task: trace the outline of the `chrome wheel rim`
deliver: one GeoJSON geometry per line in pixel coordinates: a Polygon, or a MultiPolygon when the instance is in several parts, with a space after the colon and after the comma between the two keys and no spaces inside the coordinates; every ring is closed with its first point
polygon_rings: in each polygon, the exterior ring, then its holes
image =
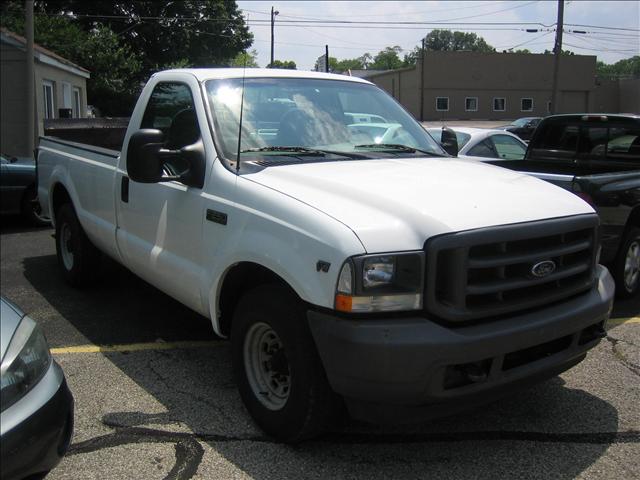
{"type": "Polygon", "coordinates": [[[640,242],[636,239],[629,246],[625,260],[624,271],[624,278],[625,288],[631,293],[637,286],[640,275],[640,242]]]}
{"type": "Polygon", "coordinates": [[[249,385],[253,393],[260,403],[270,410],[280,410],[285,406],[290,393],[291,379],[288,360],[285,353],[283,345],[278,335],[268,324],[260,322],[251,326],[245,337],[243,351],[246,374],[249,385]]]}
{"type": "Polygon", "coordinates": [[[71,229],[69,225],[65,223],[61,226],[59,242],[60,246],[61,255],[64,265],[67,270],[72,270],[74,262],[74,257],[73,250],[71,244],[71,240],[72,234],[71,229]]]}

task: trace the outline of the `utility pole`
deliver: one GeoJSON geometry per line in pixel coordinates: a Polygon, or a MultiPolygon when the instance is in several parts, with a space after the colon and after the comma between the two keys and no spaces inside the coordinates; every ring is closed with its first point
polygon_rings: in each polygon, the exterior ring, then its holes
{"type": "Polygon", "coordinates": [[[274,32],[275,16],[279,14],[279,11],[275,10],[273,6],[271,8],[271,57],[270,68],[273,68],[274,58],[274,32]]]}
{"type": "Polygon", "coordinates": [[[25,24],[26,46],[26,80],[27,138],[27,149],[28,155],[34,154],[35,144],[35,106],[34,61],[34,31],[33,14],[34,4],[33,0],[25,0],[25,24]]]}
{"type": "Polygon", "coordinates": [[[325,45],[325,72],[329,73],[329,52],[328,45],[325,45]]]}
{"type": "Polygon", "coordinates": [[[554,50],[554,64],[553,79],[551,103],[551,114],[555,114],[558,113],[559,93],[559,73],[560,61],[562,53],[563,18],[564,10],[564,0],[558,0],[558,9],[554,50]]]}
{"type": "Polygon", "coordinates": [[[421,54],[421,66],[420,89],[420,121],[424,121],[424,78],[425,72],[424,74],[425,54],[425,38],[422,39],[421,54]]]}

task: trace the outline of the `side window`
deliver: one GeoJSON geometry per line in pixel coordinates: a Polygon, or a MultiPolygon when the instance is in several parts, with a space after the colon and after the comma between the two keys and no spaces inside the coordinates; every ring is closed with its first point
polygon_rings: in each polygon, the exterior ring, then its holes
{"type": "Polygon", "coordinates": [[[543,132],[538,138],[537,144],[535,146],[536,149],[551,150],[560,156],[565,157],[574,157],[577,151],[579,132],[579,127],[576,125],[562,124],[547,124],[543,132]]]}
{"type": "Polygon", "coordinates": [[[609,136],[607,146],[607,158],[618,160],[630,160],[636,162],[640,162],[640,126],[630,126],[628,127],[613,127],[609,129],[609,136]]]}
{"type": "Polygon", "coordinates": [[[469,156],[473,156],[493,158],[498,158],[497,154],[493,147],[491,143],[487,138],[469,150],[467,154],[469,156]]]}
{"type": "Polygon", "coordinates": [[[164,82],[156,85],[148,102],[140,127],[144,128],[159,129],[165,134],[165,144],[167,148],[178,149],[197,142],[200,138],[200,131],[190,89],[186,84],[171,82],[164,82]]]}
{"type": "Polygon", "coordinates": [[[507,135],[495,135],[491,137],[498,156],[498,158],[509,160],[521,160],[525,157],[526,148],[517,140],[507,135]]]}
{"type": "Polygon", "coordinates": [[[588,126],[581,129],[579,147],[579,152],[582,157],[599,158],[604,156],[607,142],[607,127],[602,127],[588,126]]]}

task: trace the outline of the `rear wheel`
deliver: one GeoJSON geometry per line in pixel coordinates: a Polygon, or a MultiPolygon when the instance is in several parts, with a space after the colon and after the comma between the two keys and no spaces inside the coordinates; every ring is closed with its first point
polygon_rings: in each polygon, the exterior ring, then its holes
{"type": "Polygon", "coordinates": [[[248,292],[240,301],[234,316],[231,336],[234,373],[243,402],[258,426],[269,435],[281,441],[294,443],[317,435],[335,422],[341,410],[341,399],[331,390],[306,322],[305,311],[298,299],[285,288],[275,285],[265,285],[248,292]]]}
{"type": "Polygon", "coordinates": [[[58,263],[62,270],[66,281],[73,286],[80,287],[90,283],[95,277],[99,265],[100,253],[87,237],[71,204],[64,204],[58,210],[56,216],[56,250],[58,263]]]}
{"type": "Polygon", "coordinates": [[[626,233],[624,237],[614,265],[614,278],[616,282],[616,293],[619,298],[630,298],[636,296],[640,288],[640,228],[636,227],[632,227],[626,233]]]}

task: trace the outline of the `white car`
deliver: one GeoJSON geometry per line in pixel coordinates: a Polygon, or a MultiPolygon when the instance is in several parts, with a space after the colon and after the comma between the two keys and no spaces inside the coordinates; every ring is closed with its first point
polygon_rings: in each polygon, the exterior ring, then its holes
{"type": "MultiPolygon", "coordinates": [[[[456,134],[459,150],[458,157],[477,160],[490,159],[520,160],[524,158],[527,147],[527,144],[514,134],[501,130],[466,127],[453,127],[452,129],[456,134]]],[[[431,136],[439,142],[441,139],[441,128],[428,128],[427,130],[431,136]]]]}

